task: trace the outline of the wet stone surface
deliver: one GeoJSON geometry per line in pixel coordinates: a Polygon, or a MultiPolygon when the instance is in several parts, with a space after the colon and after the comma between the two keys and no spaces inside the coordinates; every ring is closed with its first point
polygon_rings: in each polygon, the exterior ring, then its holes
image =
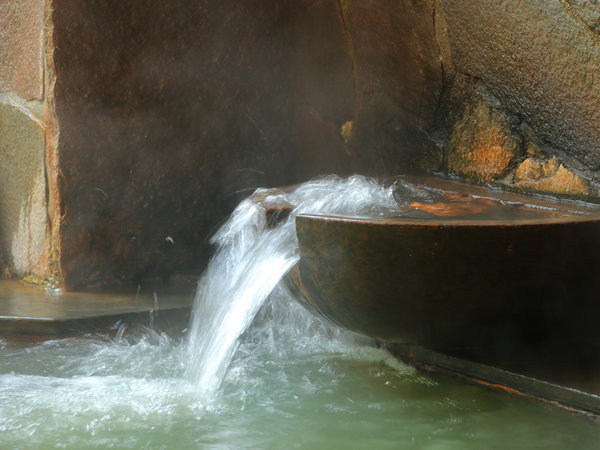
{"type": "Polygon", "coordinates": [[[110,328],[123,323],[138,322],[149,325],[153,325],[163,319],[169,322],[177,321],[185,327],[194,298],[194,286],[186,283],[168,286],[163,285],[139,287],[121,287],[117,290],[66,292],[58,290],[45,290],[18,282],[5,280],[0,282],[0,333],[12,333],[54,336],[89,331],[99,328],[110,328]]]}

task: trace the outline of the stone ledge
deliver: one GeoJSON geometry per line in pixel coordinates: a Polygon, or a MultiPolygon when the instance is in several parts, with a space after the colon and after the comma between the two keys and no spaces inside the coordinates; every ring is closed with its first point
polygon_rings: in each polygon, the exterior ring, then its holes
{"type": "Polygon", "coordinates": [[[93,291],[65,292],[58,290],[43,290],[13,281],[1,281],[0,286],[0,333],[25,334],[44,336],[55,336],[72,333],[79,333],[113,327],[117,324],[130,323],[140,323],[146,326],[176,322],[187,324],[194,298],[193,286],[188,285],[176,286],[170,290],[158,287],[156,297],[146,287],[143,294],[136,293],[136,288],[122,289],[113,293],[97,293],[93,291]]]}

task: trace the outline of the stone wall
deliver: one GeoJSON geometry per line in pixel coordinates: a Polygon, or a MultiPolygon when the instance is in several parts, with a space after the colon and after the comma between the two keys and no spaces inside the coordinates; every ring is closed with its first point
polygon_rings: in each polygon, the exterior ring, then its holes
{"type": "Polygon", "coordinates": [[[48,215],[45,152],[47,126],[45,122],[45,64],[44,49],[46,9],[44,0],[10,1],[0,2],[0,248],[7,266],[1,270],[3,275],[6,271],[13,276],[22,277],[32,273],[45,274],[49,269],[49,257],[51,252],[50,221],[48,215]]]}
{"type": "Polygon", "coordinates": [[[238,202],[258,187],[291,184],[322,173],[349,171],[350,161],[339,127],[352,118],[355,103],[345,90],[353,87],[353,72],[346,45],[341,12],[338,2],[207,1],[157,2],[124,5],[122,1],[55,0],[51,1],[53,90],[50,98],[57,124],[58,194],[60,200],[59,261],[66,286],[157,276],[200,269],[212,251],[206,241],[238,202]]]}
{"type": "MultiPolygon", "coordinates": [[[[492,179],[506,185],[554,193],[597,198],[600,163],[600,36],[595,26],[599,6],[597,2],[569,1],[534,2],[513,0],[469,2],[458,0],[438,1],[437,10],[443,15],[446,33],[444,37],[449,47],[447,83],[450,91],[458,88],[467,91],[451,99],[445,98],[451,111],[448,122],[455,120],[454,114],[471,114],[459,111],[464,103],[471,109],[473,101],[467,101],[467,97],[476,97],[475,103],[483,101],[504,118],[509,128],[505,131],[521,142],[520,154],[510,161],[505,172],[492,179]],[[581,188],[573,188],[573,183],[566,183],[562,191],[559,180],[536,183],[539,179],[523,180],[515,169],[522,163],[542,164],[556,157],[562,170],[553,171],[542,178],[577,178],[581,188]],[[568,171],[571,175],[562,177],[568,171]]],[[[450,164],[449,171],[461,176],[466,174],[459,166],[450,164]]],[[[448,125],[454,135],[461,132],[458,128],[448,125]]]]}
{"type": "Polygon", "coordinates": [[[151,1],[125,4],[121,1],[53,0],[53,24],[56,115],[60,129],[58,146],[61,171],[58,185],[62,204],[62,220],[60,234],[62,271],[68,284],[75,285],[100,280],[129,279],[193,269],[209,255],[206,242],[209,235],[238,200],[260,185],[284,183],[290,176],[291,156],[288,150],[289,104],[284,94],[291,89],[285,69],[282,46],[288,40],[282,8],[275,2],[151,1]]]}
{"type": "Polygon", "coordinates": [[[75,286],[199,271],[210,253],[207,238],[241,198],[259,186],[290,184],[324,173],[389,175],[423,170],[511,188],[591,200],[600,200],[600,46],[598,2],[590,0],[535,2],[523,0],[287,0],[147,2],[125,2],[114,0],[9,0],[0,5],[0,161],[0,243],[11,275],[75,286]]]}
{"type": "Polygon", "coordinates": [[[355,70],[356,108],[349,147],[355,149],[355,170],[382,175],[414,170],[443,173],[481,183],[496,184],[508,188],[596,201],[600,200],[600,31],[600,6],[597,1],[568,1],[532,2],[525,0],[441,0],[389,2],[341,0],[355,70]]]}

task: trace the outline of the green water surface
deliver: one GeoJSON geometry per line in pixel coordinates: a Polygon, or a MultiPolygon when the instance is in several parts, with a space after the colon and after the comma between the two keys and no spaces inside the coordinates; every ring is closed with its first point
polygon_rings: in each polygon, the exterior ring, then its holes
{"type": "Polygon", "coordinates": [[[569,449],[600,448],[600,424],[596,419],[572,413],[537,402],[465,384],[451,378],[420,372],[394,359],[389,353],[372,347],[316,320],[295,304],[278,305],[269,303],[241,340],[222,387],[216,392],[206,394],[184,376],[187,355],[185,332],[161,332],[145,327],[121,327],[119,331],[53,340],[28,342],[5,338],[0,341],[0,448],[234,448],[369,448],[483,449],[488,448],[564,448],[569,449]]]}

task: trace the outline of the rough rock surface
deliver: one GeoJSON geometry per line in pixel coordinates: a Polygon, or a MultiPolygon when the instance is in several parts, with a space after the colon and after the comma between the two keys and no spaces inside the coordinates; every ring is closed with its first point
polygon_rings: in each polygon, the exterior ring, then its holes
{"type": "Polygon", "coordinates": [[[23,106],[4,98],[0,100],[0,231],[0,244],[5,261],[12,275],[20,277],[32,272],[44,274],[47,268],[50,243],[46,203],[46,184],[44,150],[45,146],[44,127],[41,121],[23,106]]]}
{"type": "Polygon", "coordinates": [[[44,94],[43,84],[44,72],[43,46],[44,42],[44,34],[45,0],[3,0],[0,4],[0,92],[13,91],[26,100],[37,99],[42,99],[44,94]]]}
{"type": "Polygon", "coordinates": [[[595,32],[600,32],[600,2],[597,0],[566,0],[566,2],[572,9],[572,15],[579,18],[595,32]]]}
{"type": "MultiPolygon", "coordinates": [[[[574,15],[568,3],[563,1],[533,2],[526,0],[484,0],[480,1],[454,0],[439,0],[438,14],[444,14],[454,71],[465,74],[484,85],[500,104],[518,119],[526,122],[541,141],[566,151],[580,165],[593,173],[600,168],[600,48],[598,35],[574,15]]],[[[592,14],[595,7],[592,3],[576,2],[592,14]]]]}
{"type": "Polygon", "coordinates": [[[592,188],[589,181],[567,169],[555,158],[546,161],[542,161],[531,158],[527,158],[518,168],[515,173],[516,181],[514,185],[518,188],[530,192],[551,194],[584,198],[588,196],[592,193],[592,188]]]}
{"type": "Polygon", "coordinates": [[[521,143],[513,133],[508,122],[499,111],[492,109],[485,101],[481,101],[471,109],[466,110],[464,115],[455,125],[450,139],[448,153],[449,169],[451,173],[476,182],[489,183],[505,175],[521,153],[521,143]]]}

